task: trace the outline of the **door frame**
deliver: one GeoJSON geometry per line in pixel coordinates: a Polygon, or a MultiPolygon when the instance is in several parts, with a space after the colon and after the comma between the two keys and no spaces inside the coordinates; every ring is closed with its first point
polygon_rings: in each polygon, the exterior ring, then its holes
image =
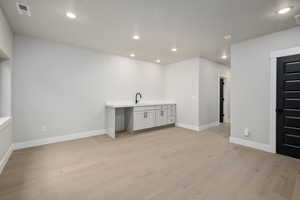
{"type": "Polygon", "coordinates": [[[270,119],[269,136],[270,150],[272,153],[276,153],[276,120],[277,116],[276,112],[277,100],[277,58],[282,57],[295,55],[300,54],[300,47],[296,47],[287,49],[272,51],[270,54],[270,67],[271,65],[270,72],[270,119]]]}

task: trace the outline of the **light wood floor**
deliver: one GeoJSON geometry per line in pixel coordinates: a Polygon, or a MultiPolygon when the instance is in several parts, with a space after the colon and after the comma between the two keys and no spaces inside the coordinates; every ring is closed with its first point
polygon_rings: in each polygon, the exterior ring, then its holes
{"type": "Polygon", "coordinates": [[[0,200],[7,200],[300,200],[300,161],[293,158],[272,154],[228,143],[229,125],[225,125],[199,133],[179,128],[166,128],[128,137],[122,137],[114,141],[105,136],[101,136],[22,150],[14,152],[0,178],[0,200]]]}

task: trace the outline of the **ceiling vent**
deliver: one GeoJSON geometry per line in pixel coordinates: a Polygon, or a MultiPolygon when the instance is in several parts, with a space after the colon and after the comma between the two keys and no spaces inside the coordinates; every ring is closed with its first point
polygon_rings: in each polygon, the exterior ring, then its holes
{"type": "Polygon", "coordinates": [[[18,13],[21,15],[31,16],[30,7],[28,5],[21,3],[17,2],[16,5],[18,13]]]}

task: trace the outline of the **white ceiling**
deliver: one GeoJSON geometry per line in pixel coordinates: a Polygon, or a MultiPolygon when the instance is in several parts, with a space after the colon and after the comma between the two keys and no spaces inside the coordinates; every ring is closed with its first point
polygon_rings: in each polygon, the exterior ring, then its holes
{"type": "Polygon", "coordinates": [[[230,43],[236,42],[297,26],[293,16],[300,13],[300,0],[21,0],[17,1],[28,4],[31,8],[32,16],[28,17],[19,15],[16,10],[16,0],[0,0],[0,5],[3,9],[15,33],[57,41],[123,56],[129,56],[133,51],[138,59],[153,62],[159,58],[163,64],[172,63],[197,56],[204,57],[217,62],[225,62],[220,58],[224,51],[229,55],[230,43]],[[287,6],[294,6],[293,11],[286,15],[279,15],[274,11],[287,6]],[[71,20],[65,17],[66,11],[71,11],[77,14],[77,20],[71,20]],[[223,37],[228,34],[232,35],[232,41],[225,41],[223,37]],[[141,39],[137,41],[132,39],[133,34],[139,34],[141,39]],[[169,51],[175,46],[179,49],[176,53],[169,51]]]}

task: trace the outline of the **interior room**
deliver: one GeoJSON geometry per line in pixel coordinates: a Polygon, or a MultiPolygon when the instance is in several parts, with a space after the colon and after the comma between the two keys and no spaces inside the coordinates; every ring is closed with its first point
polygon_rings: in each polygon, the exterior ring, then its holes
{"type": "Polygon", "coordinates": [[[7,200],[78,200],[112,199],[179,200],[300,200],[300,1],[296,0],[165,0],[109,0],[86,1],[80,0],[0,0],[0,200],[7,200]]]}

